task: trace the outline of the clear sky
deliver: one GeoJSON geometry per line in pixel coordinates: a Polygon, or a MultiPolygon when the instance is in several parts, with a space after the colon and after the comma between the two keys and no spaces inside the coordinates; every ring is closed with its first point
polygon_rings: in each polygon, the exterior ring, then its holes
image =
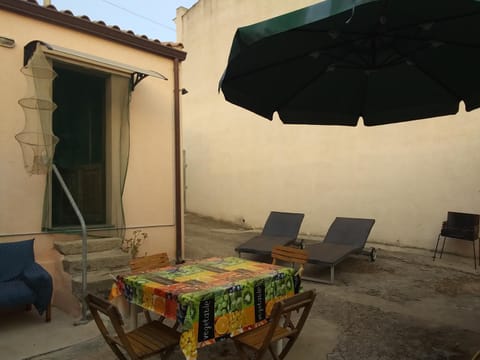
{"type": "MultiPolygon", "coordinates": [[[[176,33],[174,19],[176,15],[176,9],[181,6],[189,8],[198,1],[196,0],[50,0],[52,4],[59,10],[71,10],[75,16],[87,15],[93,21],[103,20],[108,26],[117,25],[123,30],[131,30],[138,35],[145,35],[152,39],[157,39],[161,41],[176,41],[176,33]]],[[[43,0],[37,0],[38,4],[43,4],[43,0]]]]}

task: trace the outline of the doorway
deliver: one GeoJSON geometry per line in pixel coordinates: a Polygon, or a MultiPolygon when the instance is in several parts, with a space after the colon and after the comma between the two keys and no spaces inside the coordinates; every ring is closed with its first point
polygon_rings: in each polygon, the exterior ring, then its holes
{"type": "MultiPolygon", "coordinates": [[[[57,105],[57,109],[53,114],[53,131],[60,139],[55,151],[54,161],[79,208],[87,225],[104,225],[106,221],[106,193],[105,128],[106,120],[105,109],[106,77],[102,74],[63,64],[54,64],[54,69],[58,74],[53,84],[53,100],[57,105]]],[[[51,224],[53,228],[64,227],[75,227],[79,225],[78,219],[57,178],[53,175],[51,185],[51,224]]]]}

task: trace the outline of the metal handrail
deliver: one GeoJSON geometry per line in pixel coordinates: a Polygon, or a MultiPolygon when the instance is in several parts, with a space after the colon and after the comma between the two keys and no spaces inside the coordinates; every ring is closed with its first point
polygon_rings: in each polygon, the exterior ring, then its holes
{"type": "Polygon", "coordinates": [[[85,222],[82,214],[61,175],[55,164],[52,164],[52,168],[57,178],[69,201],[77,216],[81,226],[82,232],[82,294],[81,298],[82,308],[82,316],[80,320],[74,322],[74,325],[79,325],[88,323],[87,312],[87,306],[85,298],[87,294],[87,230],[85,222]]]}

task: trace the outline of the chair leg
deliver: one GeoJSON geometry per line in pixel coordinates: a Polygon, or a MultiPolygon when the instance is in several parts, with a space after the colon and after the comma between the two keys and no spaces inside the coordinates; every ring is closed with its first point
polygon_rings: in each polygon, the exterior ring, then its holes
{"type": "Polygon", "coordinates": [[[237,354],[239,355],[242,360],[249,360],[249,358],[248,356],[241,345],[237,342],[235,341],[234,343],[237,350],[237,354]]]}
{"type": "Polygon", "coordinates": [[[473,356],[472,360],[475,360],[480,359],[480,350],[473,356]]]}
{"type": "Polygon", "coordinates": [[[437,242],[435,248],[433,257],[433,261],[435,261],[438,247],[439,242],[440,238],[441,235],[439,234],[437,238],[437,242]]]}
{"type": "Polygon", "coordinates": [[[442,247],[440,255],[440,257],[441,259],[444,251],[446,237],[444,235],[442,247]]]}
{"type": "MultiPolygon", "coordinates": [[[[280,360],[279,355],[278,353],[277,355],[277,348],[276,350],[272,344],[270,344],[268,348],[273,359],[276,360],[280,360]]],[[[278,340],[281,341],[283,340],[278,340]]],[[[281,351],[280,352],[281,354],[281,351]]]]}
{"type": "Polygon", "coordinates": [[[284,359],[296,341],[298,337],[298,333],[297,335],[294,335],[293,338],[289,338],[287,343],[284,347],[281,352],[278,356],[279,359],[284,359]]]}
{"type": "Polygon", "coordinates": [[[104,338],[107,343],[119,360],[128,360],[126,356],[121,351],[116,343],[109,339],[104,337],[104,338]]]}
{"type": "MultiPolygon", "coordinates": [[[[152,321],[152,319],[149,311],[145,309],[143,311],[145,318],[147,322],[147,323],[151,323],[152,321]]],[[[163,322],[163,319],[159,320],[163,322]]]]}
{"type": "Polygon", "coordinates": [[[46,322],[50,322],[51,320],[51,304],[48,304],[46,311],[46,313],[45,318],[46,322]]]}

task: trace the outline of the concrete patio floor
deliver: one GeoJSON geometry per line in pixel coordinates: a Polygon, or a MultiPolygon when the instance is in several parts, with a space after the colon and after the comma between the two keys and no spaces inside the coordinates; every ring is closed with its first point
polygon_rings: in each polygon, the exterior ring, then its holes
{"type": "MultiPolygon", "coordinates": [[[[368,360],[375,359],[448,359],[453,360],[470,359],[480,347],[480,274],[474,271],[472,259],[446,254],[443,259],[433,262],[429,251],[404,249],[375,245],[379,249],[377,262],[372,263],[364,256],[351,257],[336,268],[336,283],[332,285],[304,282],[304,289],[316,288],[317,299],[300,338],[286,359],[368,360]]],[[[93,322],[86,325],[73,326],[73,319],[54,308],[52,322],[48,324],[34,312],[3,316],[0,321],[0,359],[62,360],[67,359],[115,359],[114,355],[106,345],[93,322]]],[[[232,224],[220,222],[190,214],[186,214],[186,258],[235,255],[234,247],[252,236],[253,232],[232,224]]],[[[225,341],[199,350],[199,359],[239,359],[230,341],[225,341]]],[[[306,271],[316,276],[327,277],[329,272],[310,267],[306,271]]],[[[184,359],[179,350],[169,358],[173,360],[184,359]]]]}
{"type": "Polygon", "coordinates": [[[5,360],[16,360],[23,359],[61,349],[98,336],[98,331],[95,323],[91,322],[85,325],[74,326],[75,319],[54,307],[52,309],[52,321],[46,324],[44,316],[40,316],[34,308],[28,312],[21,311],[17,312],[3,313],[0,319],[0,359],[5,360]]]}

